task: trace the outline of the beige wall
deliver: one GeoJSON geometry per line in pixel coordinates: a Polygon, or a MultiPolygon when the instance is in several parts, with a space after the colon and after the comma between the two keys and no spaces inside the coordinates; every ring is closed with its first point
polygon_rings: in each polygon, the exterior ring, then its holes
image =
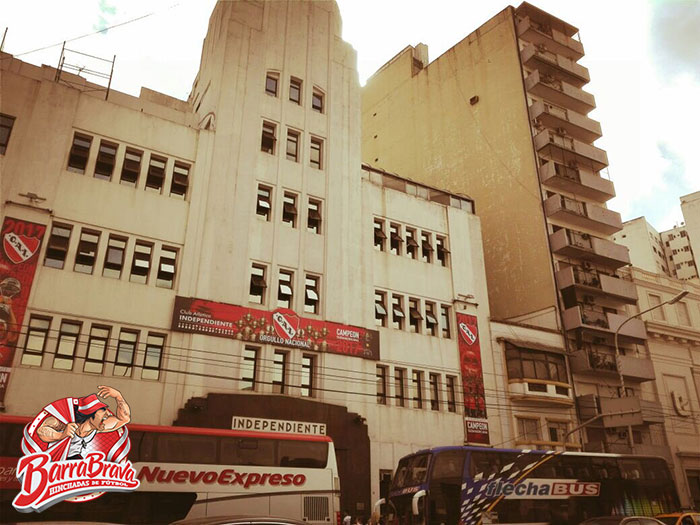
{"type": "Polygon", "coordinates": [[[665,260],[665,250],[659,233],[648,223],[644,217],[640,217],[623,223],[623,229],[612,236],[612,240],[617,243],[626,246],[629,250],[630,259],[633,266],[650,272],[668,274],[669,270],[668,266],[665,260]]]}

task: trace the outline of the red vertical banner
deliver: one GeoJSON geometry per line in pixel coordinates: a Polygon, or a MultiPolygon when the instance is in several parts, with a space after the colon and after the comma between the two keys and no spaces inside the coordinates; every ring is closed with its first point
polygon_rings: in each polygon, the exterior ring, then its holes
{"type": "Polygon", "coordinates": [[[465,412],[465,434],[466,442],[478,444],[489,444],[489,432],[487,416],[485,393],[477,317],[469,314],[457,313],[458,340],[465,412]]]}
{"type": "Polygon", "coordinates": [[[35,273],[41,245],[46,229],[45,225],[28,222],[23,220],[5,217],[2,228],[2,248],[0,252],[0,402],[4,401],[5,394],[11,370],[16,344],[19,337],[35,273]]]}

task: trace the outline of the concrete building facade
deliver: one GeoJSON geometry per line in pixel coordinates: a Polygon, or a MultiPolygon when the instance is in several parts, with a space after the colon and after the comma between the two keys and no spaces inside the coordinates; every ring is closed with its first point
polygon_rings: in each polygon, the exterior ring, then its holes
{"type": "Polygon", "coordinates": [[[670,272],[666,258],[666,251],[660,234],[642,216],[638,218],[623,222],[623,229],[613,235],[613,241],[627,247],[630,255],[631,264],[636,267],[652,273],[658,273],[670,276],[670,272]]]}

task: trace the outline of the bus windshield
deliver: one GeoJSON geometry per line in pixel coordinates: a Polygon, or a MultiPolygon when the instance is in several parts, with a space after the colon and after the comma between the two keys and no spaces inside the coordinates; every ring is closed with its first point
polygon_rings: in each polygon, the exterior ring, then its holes
{"type": "Polygon", "coordinates": [[[392,490],[401,489],[420,485],[426,481],[428,468],[428,462],[430,458],[430,454],[424,454],[422,455],[410,456],[401,460],[397,469],[392,486],[392,490]]]}

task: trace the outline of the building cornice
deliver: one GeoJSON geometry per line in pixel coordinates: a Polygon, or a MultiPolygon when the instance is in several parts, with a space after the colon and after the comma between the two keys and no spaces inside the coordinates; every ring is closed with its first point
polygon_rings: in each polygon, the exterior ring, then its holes
{"type": "Polygon", "coordinates": [[[684,327],[651,320],[647,320],[645,323],[650,340],[659,339],[684,345],[700,346],[700,330],[693,329],[692,327],[684,327]]]}

